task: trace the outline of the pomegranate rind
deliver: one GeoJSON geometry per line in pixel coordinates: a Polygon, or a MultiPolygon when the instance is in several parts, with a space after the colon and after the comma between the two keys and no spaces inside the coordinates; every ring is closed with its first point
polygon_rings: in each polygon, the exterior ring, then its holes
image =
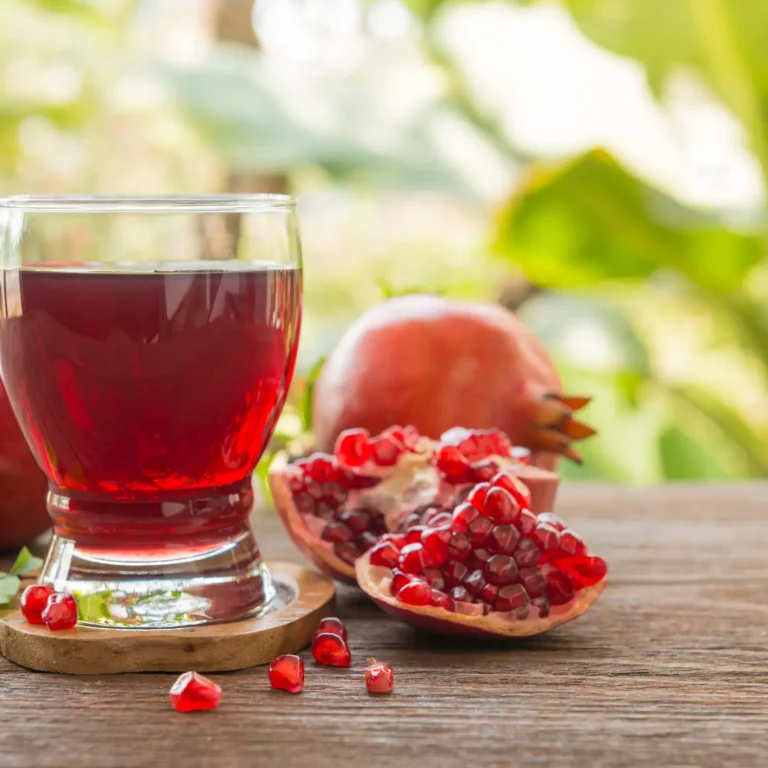
{"type": "Polygon", "coordinates": [[[389,593],[388,585],[392,570],[370,564],[370,553],[366,553],[356,561],[357,581],[362,590],[383,610],[413,627],[448,636],[488,638],[515,638],[537,635],[578,618],[586,612],[597,600],[607,584],[607,576],[596,584],[579,590],[569,603],[559,606],[552,606],[547,617],[519,619],[513,613],[493,612],[486,615],[467,615],[432,606],[417,606],[405,605],[389,593]]]}
{"type": "Polygon", "coordinates": [[[268,477],[270,488],[276,508],[290,537],[302,553],[316,565],[319,569],[333,578],[349,584],[356,584],[355,568],[337,557],[333,551],[332,545],[312,535],[306,527],[294,502],[287,475],[279,465],[271,470],[268,477]]]}

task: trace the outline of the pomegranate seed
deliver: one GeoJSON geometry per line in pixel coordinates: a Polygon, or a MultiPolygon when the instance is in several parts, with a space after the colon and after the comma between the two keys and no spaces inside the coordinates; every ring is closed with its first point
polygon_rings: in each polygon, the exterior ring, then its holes
{"type": "Polygon", "coordinates": [[[438,590],[443,590],[445,586],[445,580],[441,571],[435,568],[433,569],[426,569],[422,575],[433,589],[438,590]]]}
{"type": "Polygon", "coordinates": [[[514,554],[514,558],[520,567],[530,567],[538,564],[541,556],[541,552],[539,548],[533,540],[526,538],[522,538],[514,554]]]}
{"type": "Polygon", "coordinates": [[[380,466],[391,466],[395,464],[402,451],[401,447],[385,436],[381,436],[372,440],[370,444],[372,458],[375,463],[380,466]]]}
{"type": "Polygon", "coordinates": [[[320,664],[339,667],[349,667],[351,662],[351,655],[350,650],[345,640],[337,634],[326,632],[315,634],[311,647],[313,658],[320,664]]]}
{"type": "Polygon", "coordinates": [[[370,435],[368,431],[364,429],[351,429],[342,431],[336,440],[334,452],[339,461],[349,467],[358,467],[363,465],[370,459],[372,452],[370,441],[370,435]]]}
{"type": "Polygon", "coordinates": [[[467,567],[464,563],[457,561],[451,561],[444,571],[446,582],[449,586],[457,586],[461,584],[466,576],[469,572],[467,567]]]}
{"type": "Polygon", "coordinates": [[[362,553],[356,544],[352,542],[334,543],[334,554],[348,564],[353,565],[357,559],[362,553]]]}
{"type": "Polygon", "coordinates": [[[372,531],[366,531],[358,536],[357,542],[364,552],[366,551],[375,545],[379,542],[379,536],[372,531]]]}
{"type": "Polygon", "coordinates": [[[482,569],[487,561],[492,557],[491,552],[485,548],[479,548],[473,551],[469,559],[468,564],[472,569],[478,568],[482,569]]]}
{"type": "Polygon", "coordinates": [[[378,544],[371,549],[370,554],[370,561],[372,565],[383,566],[389,568],[394,568],[397,564],[399,558],[400,552],[396,546],[391,541],[385,541],[378,544]]]}
{"type": "Polygon", "coordinates": [[[427,529],[421,536],[421,540],[425,549],[429,552],[438,566],[442,565],[449,559],[449,552],[452,535],[450,528],[446,527],[427,529]]]}
{"type": "Polygon", "coordinates": [[[77,604],[75,599],[71,594],[54,592],[47,599],[45,607],[42,612],[41,617],[50,630],[55,631],[73,628],[77,624],[78,613],[77,604]]]}
{"type": "Polygon", "coordinates": [[[465,579],[463,583],[464,588],[472,595],[476,597],[481,593],[486,585],[486,581],[483,575],[483,570],[478,569],[471,572],[465,579]]]}
{"type": "Polygon", "coordinates": [[[316,453],[311,456],[306,466],[306,472],[315,482],[320,484],[337,480],[338,476],[338,468],[333,456],[323,453],[316,453]]]}
{"type": "Polygon", "coordinates": [[[53,589],[44,585],[35,584],[27,587],[22,594],[20,602],[20,608],[23,615],[28,623],[41,625],[46,623],[42,617],[42,613],[47,603],[48,598],[55,593],[53,589]]]}
{"type": "Polygon", "coordinates": [[[271,662],[268,669],[268,675],[270,683],[273,689],[285,690],[291,693],[298,693],[303,689],[304,681],[304,663],[302,659],[295,655],[284,655],[278,657],[271,662]]]}
{"type": "MultiPolygon", "coordinates": [[[[530,599],[524,588],[519,584],[511,584],[499,588],[495,606],[497,610],[505,612],[527,610],[530,599]]],[[[525,617],[518,614],[519,618],[525,617]]]]}
{"type": "Polygon", "coordinates": [[[347,629],[341,620],[336,617],[326,617],[320,621],[315,631],[315,635],[326,633],[335,634],[342,638],[346,643],[347,639],[347,629]]]}
{"type": "Polygon", "coordinates": [[[391,588],[392,594],[396,594],[407,584],[411,582],[411,578],[396,568],[393,573],[391,588]]]}
{"type": "Polygon", "coordinates": [[[343,488],[351,490],[358,489],[367,489],[376,486],[381,482],[381,478],[364,475],[349,469],[339,468],[338,477],[338,481],[343,488]]]}
{"type": "Polygon", "coordinates": [[[490,484],[485,481],[474,486],[470,491],[466,498],[466,502],[470,503],[478,509],[483,512],[486,495],[491,488],[490,484]]]}
{"type": "Polygon", "coordinates": [[[290,489],[293,494],[297,494],[304,490],[304,481],[303,477],[299,474],[291,474],[288,479],[290,489]]]}
{"type": "Polygon", "coordinates": [[[422,543],[422,534],[429,529],[424,525],[416,525],[409,528],[405,535],[405,544],[422,543]]]}
{"type": "Polygon", "coordinates": [[[545,513],[541,513],[537,516],[540,523],[545,523],[551,525],[559,531],[563,531],[566,527],[565,523],[560,517],[553,513],[549,512],[545,513]]]}
{"type": "Polygon", "coordinates": [[[562,531],[560,538],[560,546],[563,551],[572,556],[582,556],[586,555],[587,548],[582,539],[574,532],[571,530],[567,529],[562,531]]]}
{"type": "Polygon", "coordinates": [[[514,525],[508,524],[495,526],[487,543],[491,550],[498,554],[512,554],[520,541],[520,533],[514,525]]]}
{"type": "Polygon", "coordinates": [[[434,607],[438,607],[447,610],[452,610],[452,602],[448,595],[441,591],[433,588],[430,599],[430,604],[434,607]]]}
{"type": "Polygon", "coordinates": [[[171,688],[169,694],[170,700],[175,709],[180,712],[186,712],[206,710],[216,708],[221,698],[222,690],[218,684],[194,671],[189,671],[180,675],[171,688]]]}
{"type": "Polygon", "coordinates": [[[522,510],[517,521],[517,526],[523,536],[530,536],[536,530],[537,524],[537,517],[527,510],[522,510]]]}
{"type": "Polygon", "coordinates": [[[369,693],[384,694],[391,693],[394,683],[394,674],[391,667],[372,658],[368,660],[369,666],[365,669],[364,674],[366,687],[369,693]]]}
{"type": "Polygon", "coordinates": [[[454,531],[451,535],[449,546],[449,557],[451,560],[466,561],[469,557],[472,548],[466,533],[458,531],[454,531]]]}
{"type": "Polygon", "coordinates": [[[530,509],[530,493],[527,487],[519,480],[515,477],[503,471],[496,474],[490,483],[497,487],[503,488],[511,494],[519,506],[525,509],[530,509]]]}
{"type": "Polygon", "coordinates": [[[438,468],[449,481],[458,482],[467,479],[470,473],[470,465],[466,458],[457,447],[449,445],[443,445],[438,449],[435,461],[438,468]]]}
{"type": "Polygon", "coordinates": [[[424,582],[420,581],[412,581],[400,589],[397,594],[397,598],[404,603],[417,606],[429,605],[430,603],[432,590],[430,586],[424,582]]]}
{"type": "Polygon", "coordinates": [[[596,584],[603,579],[607,572],[607,565],[603,559],[599,557],[576,557],[557,560],[557,567],[568,576],[576,589],[579,589],[596,584]]]}
{"type": "Polygon", "coordinates": [[[542,618],[548,618],[550,611],[550,604],[546,596],[539,596],[531,600],[531,605],[537,608],[539,612],[539,616],[542,618]]]}
{"type": "Polygon", "coordinates": [[[499,587],[492,584],[487,583],[483,589],[480,594],[480,597],[487,603],[495,606],[496,601],[498,597],[499,587]]]}
{"type": "Polygon", "coordinates": [[[534,533],[535,538],[540,544],[544,550],[554,550],[559,548],[560,544],[560,533],[555,527],[548,524],[539,524],[534,533]]]}
{"type": "Polygon", "coordinates": [[[447,512],[442,511],[430,520],[429,524],[433,527],[438,527],[449,526],[452,521],[452,514],[447,512]]]}
{"type": "Polygon", "coordinates": [[[341,506],[346,500],[348,496],[348,491],[337,483],[333,482],[325,483],[321,486],[322,494],[322,499],[330,506],[337,508],[341,506]]]}
{"type": "Polygon", "coordinates": [[[325,526],[322,533],[322,538],[323,540],[335,543],[343,543],[351,541],[354,537],[352,532],[344,523],[338,522],[332,522],[325,526]]]}
{"type": "Polygon", "coordinates": [[[453,517],[452,530],[456,532],[461,532],[466,531],[471,523],[480,517],[481,513],[471,504],[465,502],[458,506],[455,511],[453,517]]]}
{"type": "Polygon", "coordinates": [[[518,568],[517,564],[513,558],[506,555],[493,555],[486,563],[483,572],[488,582],[501,587],[514,583],[518,577],[518,568]]]}
{"type": "Polygon", "coordinates": [[[519,446],[513,446],[510,451],[510,457],[525,465],[530,465],[531,461],[531,451],[525,447],[519,446]]]}
{"type": "Polygon", "coordinates": [[[449,595],[454,601],[461,602],[473,602],[472,597],[464,586],[456,586],[451,589],[449,595]]]}
{"type": "Polygon", "coordinates": [[[372,515],[366,511],[362,510],[345,510],[339,516],[340,521],[354,534],[359,535],[369,529],[372,521],[372,515]]]}
{"type": "Polygon", "coordinates": [[[519,577],[519,582],[525,589],[528,594],[532,597],[543,595],[546,590],[546,581],[539,568],[524,568],[520,570],[519,577]]]}
{"type": "Polygon", "coordinates": [[[474,482],[486,482],[491,480],[497,473],[499,468],[497,463],[492,459],[488,458],[475,463],[471,468],[471,477],[474,482]]]}
{"type": "Polygon", "coordinates": [[[421,543],[407,544],[400,552],[398,566],[403,572],[411,574],[421,574],[425,568],[435,567],[434,559],[421,543]]]}
{"type": "Polygon", "coordinates": [[[303,493],[294,497],[294,502],[299,513],[304,515],[311,514],[315,508],[315,502],[310,496],[305,493],[303,493]]]}
{"type": "Polygon", "coordinates": [[[567,603],[573,598],[574,592],[573,586],[568,578],[562,573],[556,570],[552,570],[545,574],[546,584],[546,594],[550,604],[554,606],[563,605],[567,603]]]}
{"type": "Polygon", "coordinates": [[[494,526],[492,521],[485,517],[478,517],[468,525],[467,532],[471,545],[475,547],[483,545],[489,537],[494,526]]]}
{"type": "Polygon", "coordinates": [[[495,522],[500,524],[513,523],[519,518],[521,507],[511,494],[503,488],[498,487],[494,487],[488,493],[485,498],[484,510],[487,516],[495,522]]]}

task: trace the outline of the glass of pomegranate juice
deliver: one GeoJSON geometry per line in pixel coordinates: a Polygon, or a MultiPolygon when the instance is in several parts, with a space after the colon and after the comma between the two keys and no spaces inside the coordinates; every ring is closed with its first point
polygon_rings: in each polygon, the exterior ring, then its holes
{"type": "Polygon", "coordinates": [[[276,425],[293,372],[301,319],[301,251],[293,199],[279,195],[232,195],[184,198],[0,197],[0,266],[2,270],[2,307],[0,311],[0,371],[15,413],[32,452],[49,481],[47,504],[53,523],[53,537],[40,581],[77,596],[81,624],[127,628],[173,628],[258,615],[275,604],[275,589],[248,523],[254,500],[252,473],[276,425]]]}

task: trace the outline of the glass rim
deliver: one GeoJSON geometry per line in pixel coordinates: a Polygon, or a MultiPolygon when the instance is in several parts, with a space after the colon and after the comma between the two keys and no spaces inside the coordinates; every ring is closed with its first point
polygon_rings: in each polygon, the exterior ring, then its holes
{"type": "Polygon", "coordinates": [[[18,211],[26,213],[251,213],[294,210],[296,201],[292,195],[269,193],[243,194],[172,195],[156,196],[78,195],[20,195],[0,196],[0,210],[18,211]]]}

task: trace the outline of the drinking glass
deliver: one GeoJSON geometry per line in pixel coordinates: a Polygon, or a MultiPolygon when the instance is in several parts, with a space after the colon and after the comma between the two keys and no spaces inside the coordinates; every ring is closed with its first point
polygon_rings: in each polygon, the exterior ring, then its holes
{"type": "Polygon", "coordinates": [[[25,438],[50,484],[46,503],[53,522],[53,536],[40,581],[77,596],[81,624],[133,628],[173,628],[251,616],[274,606],[275,588],[248,523],[254,500],[252,474],[281,412],[294,367],[301,317],[301,250],[293,199],[280,195],[229,195],[225,196],[148,198],[19,196],[0,198],[0,263],[2,282],[0,317],[0,373],[25,438]]]}

